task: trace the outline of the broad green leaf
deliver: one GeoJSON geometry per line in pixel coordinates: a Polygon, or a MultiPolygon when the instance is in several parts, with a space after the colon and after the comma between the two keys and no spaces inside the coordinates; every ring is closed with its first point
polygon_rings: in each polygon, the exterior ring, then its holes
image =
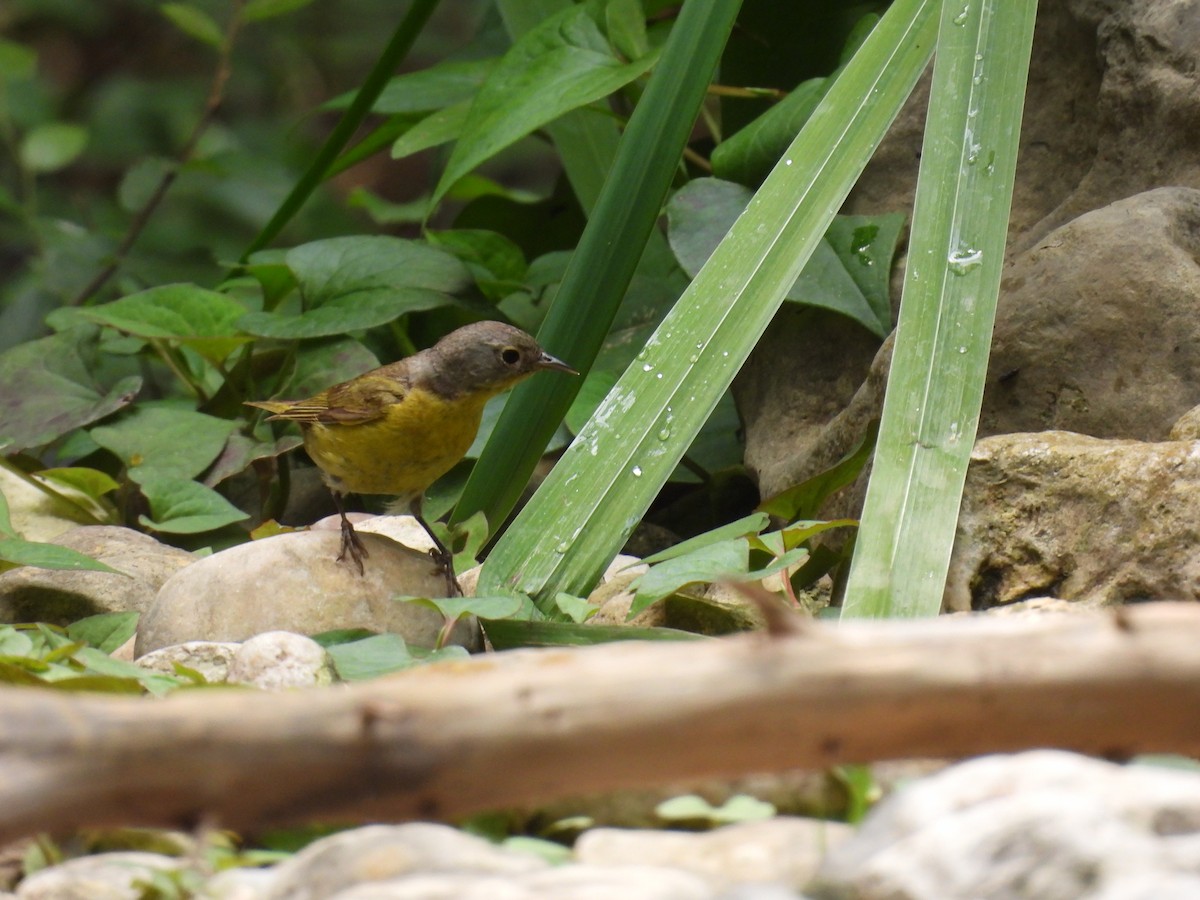
{"type": "Polygon", "coordinates": [[[18,538],[0,538],[0,560],[10,563],[48,569],[83,571],[96,571],[117,574],[123,574],[101,562],[72,549],[54,544],[29,541],[18,538]]]}
{"type": "Polygon", "coordinates": [[[111,385],[101,385],[94,374],[97,364],[97,335],[81,330],[74,330],[18,345],[0,355],[0,445],[9,454],[40,447],[74,430],[103,418],[131,403],[141,386],[141,378],[134,376],[125,377],[111,385]]]}
{"type": "Polygon", "coordinates": [[[637,591],[628,616],[633,617],[656,601],[692,584],[707,583],[746,574],[749,566],[749,543],[743,538],[735,538],[704,546],[689,553],[654,565],[631,585],[637,591]]]}
{"type": "Polygon", "coordinates": [[[243,316],[238,325],[245,331],[263,337],[296,339],[332,336],[385,324],[404,314],[454,303],[452,294],[465,288],[471,281],[465,266],[451,254],[419,242],[379,236],[335,237],[290,249],[286,259],[300,286],[307,308],[297,316],[254,311],[243,316]]]}
{"type": "Polygon", "coordinates": [[[564,420],[564,424],[573,434],[577,434],[592,415],[616,382],[616,375],[608,371],[595,369],[588,373],[564,420]]]}
{"type": "Polygon", "coordinates": [[[220,48],[224,40],[221,30],[215,21],[204,11],[190,4],[178,2],[163,3],[160,10],[169,20],[185,34],[213,48],[220,48]]]}
{"type": "Polygon", "coordinates": [[[430,114],[414,125],[395,141],[391,149],[392,159],[401,159],[413,154],[457,139],[462,133],[467,123],[471,108],[471,103],[465,100],[430,114]]]}
{"type": "Polygon", "coordinates": [[[758,510],[788,521],[815,517],[826,500],[839,490],[853,483],[861,473],[874,450],[877,436],[879,423],[876,419],[870,423],[866,434],[856,447],[833,466],[761,502],[758,510]]]}
{"type": "Polygon", "coordinates": [[[667,799],[654,808],[656,815],[668,822],[699,821],[719,825],[750,821],[759,821],[772,818],[778,813],[774,804],[743,794],[734,795],[719,806],[714,806],[697,794],[689,794],[667,799]]]}
{"type": "Polygon", "coordinates": [[[307,342],[299,347],[296,353],[295,367],[287,382],[276,392],[278,396],[293,399],[299,399],[311,396],[333,385],[350,379],[379,366],[381,362],[367,346],[351,337],[317,342],[307,342]]]}
{"type": "Polygon", "coordinates": [[[491,71],[472,104],[468,118],[432,198],[436,204],[454,182],[503,149],[569,111],[604,98],[645,73],[658,58],[653,52],[633,62],[623,62],[615,56],[585,6],[570,7],[521,37],[491,71]]]}
{"type": "Polygon", "coordinates": [[[146,475],[138,482],[150,505],[151,516],[139,515],[139,523],[158,532],[177,534],[192,534],[214,530],[250,517],[235,507],[218,493],[196,482],[156,473],[146,475]]]}
{"type": "Polygon", "coordinates": [[[33,172],[46,173],[62,169],[74,161],[84,150],[88,141],[88,131],[83,127],[66,123],[48,123],[34,128],[25,135],[20,144],[19,155],[22,166],[33,172]]]}
{"type": "Polygon", "coordinates": [[[465,615],[472,615],[486,619],[507,618],[518,612],[522,605],[521,598],[509,595],[500,596],[431,598],[417,597],[400,597],[395,599],[435,610],[448,619],[456,619],[465,615]]]}
{"type": "Polygon", "coordinates": [[[153,478],[191,479],[203,472],[221,452],[236,426],[235,422],[184,409],[142,405],[110,425],[97,426],[89,432],[96,443],[118,456],[127,467],[130,478],[142,484],[153,478]]]}
{"type": "Polygon", "coordinates": [[[0,656],[11,657],[27,656],[32,652],[33,642],[27,634],[14,628],[10,625],[0,625],[0,656]]]}
{"type": "Polygon", "coordinates": [[[74,641],[82,641],[104,653],[111,653],[122,645],[135,634],[139,616],[136,611],[125,611],[88,616],[67,626],[67,635],[74,641]]]}
{"type": "Polygon", "coordinates": [[[248,0],[242,9],[241,14],[245,22],[255,22],[288,14],[309,5],[314,0],[248,0]]]}
{"type": "Polygon", "coordinates": [[[210,362],[220,364],[233,351],[250,339],[239,333],[235,323],[247,312],[244,306],[227,295],[188,284],[173,284],[153,288],[109,303],[87,308],[82,312],[86,317],[99,323],[139,337],[173,340],[190,347],[210,362]]]}
{"type": "Polygon", "coordinates": [[[35,477],[46,480],[53,486],[61,486],[73,489],[95,500],[99,500],[106,494],[119,488],[119,483],[106,473],[95,469],[84,467],[62,467],[60,468],[46,469],[35,473],[35,477]]]}
{"type": "Polygon", "coordinates": [[[712,173],[716,178],[752,187],[758,185],[774,166],[800,130],[829,88],[831,81],[826,78],[813,78],[800,83],[787,96],[761,116],[719,144],[711,154],[712,173]]]}
{"type": "Polygon", "coordinates": [[[11,516],[8,501],[2,490],[0,492],[0,537],[18,538],[19,536],[11,520],[11,516]]]}
{"type": "Polygon", "coordinates": [[[984,0],[967,4],[943,3],[901,307],[873,467],[843,604],[843,616],[933,616],[939,613],[956,530],[961,496],[979,418],[1005,250],[1025,88],[1037,0],[984,0]]]}
{"type": "Polygon", "coordinates": [[[504,650],[528,647],[587,646],[629,640],[672,641],[706,640],[705,636],[675,629],[592,625],[567,622],[537,621],[514,619],[486,620],[481,624],[495,650],[504,650]]]}
{"type": "Polygon", "coordinates": [[[497,302],[520,288],[528,268],[523,253],[518,245],[500,233],[483,230],[462,229],[440,232],[427,232],[427,238],[431,244],[438,246],[454,254],[470,269],[480,290],[493,302],[497,302]]]}
{"type": "Polygon", "coordinates": [[[605,6],[605,29],[609,40],[617,51],[627,59],[636,59],[645,56],[650,50],[646,32],[646,15],[641,0],[610,0],[605,6]]]}
{"type": "Polygon", "coordinates": [[[327,646],[327,650],[341,679],[347,681],[367,680],[427,662],[467,658],[467,650],[457,646],[450,646],[434,651],[408,647],[403,638],[398,635],[389,633],[372,636],[361,640],[327,646]]]}
{"type": "Polygon", "coordinates": [[[17,661],[0,657],[0,684],[11,684],[33,686],[43,686],[45,682],[26,668],[22,667],[17,661]]]}
{"type": "Polygon", "coordinates": [[[298,435],[288,434],[273,440],[261,441],[236,431],[230,434],[223,449],[204,476],[202,483],[209,487],[214,487],[227,479],[243,472],[256,460],[276,458],[301,445],[304,440],[298,435]]]}
{"type": "MultiPolygon", "coordinates": [[[[860,323],[882,338],[891,330],[891,309],[889,295],[891,263],[904,221],[903,215],[836,217],[794,285],[788,291],[785,299],[838,312],[860,323]]],[[[750,190],[734,183],[707,178],[694,180],[674,195],[668,206],[670,244],[685,271],[694,278],[752,198],[750,190]]]]}

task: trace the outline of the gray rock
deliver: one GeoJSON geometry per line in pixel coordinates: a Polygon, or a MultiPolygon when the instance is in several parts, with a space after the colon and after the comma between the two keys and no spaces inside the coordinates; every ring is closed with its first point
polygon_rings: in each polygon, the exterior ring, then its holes
{"type": "Polygon", "coordinates": [[[231,683],[251,685],[263,689],[272,690],[327,685],[333,683],[335,675],[332,659],[322,646],[307,637],[289,632],[275,631],[254,636],[243,643],[236,651],[230,664],[228,678],[231,683]]]}
{"type": "Polygon", "coordinates": [[[213,684],[228,682],[230,665],[240,646],[237,642],[193,641],[161,648],[148,653],[135,660],[142,668],[169,675],[174,674],[175,662],[194,670],[203,676],[207,682],[213,684]]]}
{"type": "Polygon", "coordinates": [[[716,900],[717,894],[698,877],[683,872],[646,866],[599,867],[573,865],[509,878],[472,874],[452,873],[412,876],[402,879],[351,888],[333,895],[329,900],[613,900],[716,900]]]}
{"type": "Polygon", "coordinates": [[[846,824],[799,818],[779,817],[761,821],[730,825],[703,833],[614,829],[594,829],[584,832],[575,845],[575,855],[580,862],[597,866],[635,864],[665,867],[687,871],[703,877],[708,884],[725,890],[739,883],[777,884],[801,888],[811,879],[828,850],[849,837],[853,830],[846,824]]]}
{"type": "MultiPolygon", "coordinates": [[[[283,534],[229,548],[193,564],[166,582],[140,624],[136,649],[139,656],[159,648],[194,640],[238,641],[269,631],[288,631],[307,635],[346,627],[398,633],[415,646],[434,646],[443,618],[431,609],[393,600],[400,595],[441,596],[446,592],[444,578],[428,556],[404,547],[382,536],[366,533],[360,535],[369,552],[363,576],[351,563],[336,561],[341,541],[337,532],[311,531],[283,534]]],[[[450,641],[473,649],[479,646],[478,625],[473,619],[458,623],[450,641]]]]}
{"type": "Polygon", "coordinates": [[[972,454],[944,596],[945,610],[985,609],[1022,599],[1046,595],[1107,605],[1143,600],[1200,600],[1200,521],[1194,513],[1200,503],[1200,443],[1108,441],[1065,432],[999,435],[979,441],[972,454]]]}
{"type": "Polygon", "coordinates": [[[265,900],[327,900],[340,891],[356,885],[386,881],[415,874],[456,873],[509,877],[545,868],[548,864],[538,857],[500,848],[483,839],[469,835],[448,826],[423,823],[409,823],[395,826],[376,825],[341,833],[316,841],[277,867],[275,883],[265,895],[265,900]]]}
{"type": "Polygon", "coordinates": [[[220,871],[207,880],[195,895],[198,900],[260,900],[270,888],[276,877],[276,870],[272,868],[234,868],[220,871]]]}
{"type": "Polygon", "coordinates": [[[147,881],[157,872],[166,872],[179,869],[187,863],[177,858],[142,852],[116,852],[81,857],[44,869],[31,875],[19,884],[15,895],[23,900],[139,900],[146,895],[138,883],[147,881]]]}
{"type": "MultiPolygon", "coordinates": [[[[62,534],[78,526],[92,523],[97,520],[84,509],[67,500],[47,493],[6,469],[0,469],[0,490],[8,504],[10,521],[17,533],[26,540],[37,541],[52,541],[62,534]]],[[[62,485],[56,484],[53,489],[60,494],[71,492],[62,485]]]]}
{"type": "Polygon", "coordinates": [[[141,613],[149,608],[161,586],[173,575],[196,560],[192,554],[163,544],[148,536],[127,528],[112,526],[80,526],[59,535],[52,542],[78,551],[101,561],[123,574],[88,571],[52,570],[25,566],[0,574],[0,623],[37,621],[65,625],[86,616],[109,612],[135,611],[141,613]]]}
{"type": "Polygon", "coordinates": [[[1134,878],[1145,884],[1195,878],[1200,869],[1200,774],[1141,765],[1124,767],[1064,752],[1035,751],[1018,755],[985,757],[959,764],[898,792],[871,812],[856,836],[831,849],[810,892],[819,897],[865,900],[981,900],[1022,897],[1062,900],[1114,900],[1138,895],[1113,893],[1134,878]]]}

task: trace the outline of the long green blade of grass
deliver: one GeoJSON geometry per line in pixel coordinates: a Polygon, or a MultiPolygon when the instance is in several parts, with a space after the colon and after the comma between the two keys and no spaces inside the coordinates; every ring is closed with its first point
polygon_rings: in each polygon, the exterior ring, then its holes
{"type": "Polygon", "coordinates": [[[480,590],[517,589],[543,598],[562,590],[578,594],[589,589],[643,515],[761,335],[927,63],[935,40],[937,3],[933,0],[897,0],[873,31],[716,251],[578,436],[545,483],[497,545],[483,568],[480,590]]]}
{"type": "MultiPolygon", "coordinates": [[[[623,136],[607,180],[538,336],[544,347],[582,371],[588,370],[598,353],[653,230],[709,82],[738,11],[740,0],[690,0],[681,10],[653,74],[623,136]]],[[[533,379],[514,390],[451,518],[459,523],[481,509],[491,524],[502,523],[516,503],[537,462],[579,388],[581,380],[559,376],[533,379]]]]}
{"type": "Polygon", "coordinates": [[[1036,0],[944,0],[900,317],[874,464],[844,603],[842,616],[935,616],[940,608],[966,471],[978,423],[1005,246],[1036,0]]]}

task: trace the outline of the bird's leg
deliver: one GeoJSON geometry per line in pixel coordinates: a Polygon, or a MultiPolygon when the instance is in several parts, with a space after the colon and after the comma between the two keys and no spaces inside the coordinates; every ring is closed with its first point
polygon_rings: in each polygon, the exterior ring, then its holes
{"type": "Polygon", "coordinates": [[[337,511],[341,520],[341,548],[337,558],[339,562],[344,561],[348,553],[357,566],[361,577],[364,574],[363,558],[370,555],[346,515],[343,502],[343,494],[337,491],[331,491],[337,511]]]}
{"type": "Polygon", "coordinates": [[[423,497],[419,496],[410,503],[410,512],[427,533],[437,548],[429,553],[437,563],[444,574],[448,591],[448,596],[453,597],[461,596],[462,592],[457,582],[453,565],[453,556],[423,517],[421,510],[423,497]]]}

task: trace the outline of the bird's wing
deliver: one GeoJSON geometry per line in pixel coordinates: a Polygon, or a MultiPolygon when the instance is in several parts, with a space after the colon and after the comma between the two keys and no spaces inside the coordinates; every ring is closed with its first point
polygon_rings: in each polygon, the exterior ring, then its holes
{"type": "Polygon", "coordinates": [[[293,421],[303,424],[361,424],[382,418],[389,407],[402,402],[408,391],[407,386],[396,379],[368,374],[333,387],[305,400],[248,402],[248,405],[264,409],[272,413],[269,419],[293,421]]]}

